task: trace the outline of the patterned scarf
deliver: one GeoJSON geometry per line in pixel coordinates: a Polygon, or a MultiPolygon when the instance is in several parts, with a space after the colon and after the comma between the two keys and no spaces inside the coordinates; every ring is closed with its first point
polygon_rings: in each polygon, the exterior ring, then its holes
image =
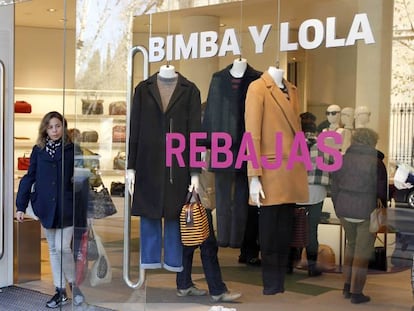
{"type": "Polygon", "coordinates": [[[61,146],[62,142],[62,140],[60,139],[56,141],[54,141],[48,137],[46,139],[46,152],[52,157],[50,158],[54,158],[56,151],[57,148],[61,146]]]}

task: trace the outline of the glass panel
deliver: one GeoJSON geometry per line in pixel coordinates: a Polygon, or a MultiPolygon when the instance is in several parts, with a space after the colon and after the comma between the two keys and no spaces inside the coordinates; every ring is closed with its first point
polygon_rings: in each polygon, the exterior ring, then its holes
{"type": "MultiPolygon", "coordinates": [[[[156,74],[162,66],[169,66],[195,84],[200,91],[200,102],[208,102],[213,75],[223,70],[227,72],[241,58],[260,73],[271,69],[282,69],[285,78],[296,85],[300,112],[308,111],[316,115],[318,125],[326,120],[326,111],[332,104],[352,111],[362,108],[370,110],[369,126],[378,131],[381,138],[378,148],[388,153],[389,120],[387,116],[390,106],[392,4],[354,0],[346,1],[284,0],[279,4],[277,0],[214,1],[122,1],[115,4],[111,1],[58,1],[58,11],[63,22],[59,27],[42,24],[32,27],[23,23],[25,6],[44,10],[38,1],[32,1],[16,6],[16,21],[21,20],[16,26],[16,100],[26,101],[32,105],[32,114],[15,114],[16,128],[15,158],[22,157],[35,144],[38,124],[46,111],[57,110],[64,114],[75,144],[74,169],[74,229],[73,250],[76,285],[82,294],[72,300],[72,304],[88,304],[116,310],[145,309],[146,302],[187,303],[186,299],[176,298],[175,272],[153,269],[142,287],[135,289],[123,279],[128,277],[132,284],[142,278],[140,217],[129,217],[131,201],[126,184],[125,163],[128,155],[131,97],[139,83],[156,74]],[[146,299],[151,287],[168,291],[169,296],[146,299]],[[161,44],[149,46],[150,38],[161,44]],[[114,213],[103,210],[110,207],[117,209],[114,213]],[[125,244],[131,251],[124,256],[125,244]],[[82,252],[83,241],[89,253],[82,252]],[[105,190],[112,194],[105,199],[105,190]],[[30,49],[34,56],[26,57],[30,49]]],[[[343,235],[329,197],[323,210],[328,216],[328,222],[320,225],[319,242],[331,246],[336,255],[335,269],[342,264],[343,235]]],[[[160,189],[169,182],[170,170],[165,163],[152,163],[152,158],[144,165],[152,169],[162,167],[160,189]]],[[[218,218],[213,210],[213,222],[220,245],[226,245],[218,218]]],[[[184,193],[181,204],[163,206],[167,210],[180,207],[184,201],[190,174],[177,192],[184,193]]],[[[47,258],[48,251],[42,230],[42,258],[47,258]]],[[[412,43],[412,37],[398,39],[405,47],[412,43]]],[[[42,281],[51,284],[52,276],[42,274],[42,281]]],[[[150,172],[144,181],[150,183],[157,178],[150,172]]],[[[18,180],[24,173],[16,168],[16,190],[18,180]]],[[[169,203],[161,190],[153,193],[169,203]]],[[[159,125],[155,119],[149,122],[155,131],[159,125]]],[[[409,56],[408,48],[398,53],[409,56]]],[[[409,160],[410,152],[404,152],[404,159],[409,160]]],[[[165,266],[162,258],[156,266],[165,266]]],[[[50,273],[48,258],[44,264],[50,273]]],[[[394,140],[397,150],[401,140],[394,140]]],[[[137,171],[137,182],[143,174],[137,171]]],[[[231,256],[239,256],[238,248],[231,256]]],[[[244,107],[244,98],[237,107],[244,107]]],[[[238,134],[243,134],[243,124],[238,134]]],[[[166,141],[164,136],[156,138],[166,141]]]]}

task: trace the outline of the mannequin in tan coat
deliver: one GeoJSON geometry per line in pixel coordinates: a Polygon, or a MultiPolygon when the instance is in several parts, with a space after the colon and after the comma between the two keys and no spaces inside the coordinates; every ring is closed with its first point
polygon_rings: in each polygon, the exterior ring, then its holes
{"type": "Polygon", "coordinates": [[[297,91],[296,87],[283,78],[283,71],[271,66],[258,80],[251,83],[247,92],[245,112],[246,131],[252,135],[255,152],[259,161],[259,167],[255,169],[249,161],[248,166],[248,175],[250,179],[249,189],[250,193],[250,204],[261,206],[259,218],[259,231],[262,256],[262,264],[263,294],[270,295],[284,292],[284,278],[286,271],[289,248],[291,240],[295,203],[307,202],[308,194],[307,173],[302,163],[296,163],[290,171],[286,168],[293,141],[296,133],[301,132],[297,91]],[[265,156],[270,163],[275,157],[275,135],[278,131],[282,133],[283,139],[283,158],[281,166],[276,169],[266,169],[261,166],[261,157],[265,156]]]}

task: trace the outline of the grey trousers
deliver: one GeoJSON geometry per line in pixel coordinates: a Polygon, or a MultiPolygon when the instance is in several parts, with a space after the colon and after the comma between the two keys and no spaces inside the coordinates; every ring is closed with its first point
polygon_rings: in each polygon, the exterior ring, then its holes
{"type": "Polygon", "coordinates": [[[350,292],[354,294],[361,294],[364,288],[366,282],[369,259],[373,252],[376,235],[370,232],[369,231],[369,219],[362,222],[350,222],[342,218],[340,220],[345,230],[346,242],[343,270],[344,283],[350,284],[350,292]]]}

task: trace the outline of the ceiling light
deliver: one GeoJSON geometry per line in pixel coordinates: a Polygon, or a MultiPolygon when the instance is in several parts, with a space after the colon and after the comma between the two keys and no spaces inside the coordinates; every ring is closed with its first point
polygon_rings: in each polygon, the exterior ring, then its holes
{"type": "Polygon", "coordinates": [[[48,8],[47,11],[51,13],[58,11],[54,8],[48,8]]]}
{"type": "Polygon", "coordinates": [[[220,23],[219,26],[221,27],[225,27],[227,25],[223,23],[220,23]]]}

